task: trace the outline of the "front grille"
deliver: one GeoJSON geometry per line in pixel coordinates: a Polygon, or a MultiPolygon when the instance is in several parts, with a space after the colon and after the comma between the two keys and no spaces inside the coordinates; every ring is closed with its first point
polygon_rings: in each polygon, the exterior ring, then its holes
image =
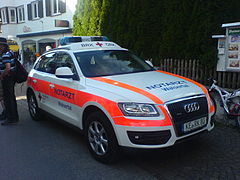
{"type": "Polygon", "coordinates": [[[208,105],[206,97],[193,97],[193,98],[180,101],[172,103],[168,103],[167,106],[168,109],[172,118],[172,119],[175,129],[177,136],[180,136],[188,134],[203,128],[203,127],[198,128],[188,132],[183,132],[183,124],[203,117],[208,117],[208,105]],[[191,112],[186,112],[185,107],[188,104],[193,104],[191,103],[196,103],[199,105],[199,109],[195,111],[191,112]]]}

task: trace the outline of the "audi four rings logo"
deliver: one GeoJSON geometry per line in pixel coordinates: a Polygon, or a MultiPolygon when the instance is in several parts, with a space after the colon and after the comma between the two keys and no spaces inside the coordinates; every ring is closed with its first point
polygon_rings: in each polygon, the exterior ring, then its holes
{"type": "Polygon", "coordinates": [[[192,103],[184,105],[184,109],[186,113],[189,113],[197,111],[201,108],[200,107],[199,103],[195,102],[193,103],[192,103]]]}

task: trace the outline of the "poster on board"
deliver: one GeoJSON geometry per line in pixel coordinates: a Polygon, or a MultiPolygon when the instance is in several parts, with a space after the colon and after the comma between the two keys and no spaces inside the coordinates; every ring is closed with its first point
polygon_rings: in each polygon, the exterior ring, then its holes
{"type": "Polygon", "coordinates": [[[228,38],[229,36],[228,42],[229,40],[228,44],[227,65],[227,69],[230,70],[236,71],[240,71],[240,28],[233,28],[228,30],[228,38]]]}

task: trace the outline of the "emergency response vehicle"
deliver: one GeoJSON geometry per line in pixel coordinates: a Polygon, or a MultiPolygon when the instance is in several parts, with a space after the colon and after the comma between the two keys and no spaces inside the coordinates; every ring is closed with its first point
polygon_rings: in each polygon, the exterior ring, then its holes
{"type": "Polygon", "coordinates": [[[211,131],[214,126],[212,119],[215,110],[211,100],[207,91],[203,86],[187,78],[166,72],[157,70],[128,50],[111,41],[86,41],[82,42],[79,36],[77,42],[71,43],[64,43],[64,45],[50,51],[46,52],[38,58],[29,74],[28,80],[27,97],[30,115],[35,120],[39,120],[42,112],[46,112],[56,117],[81,129],[85,134],[87,144],[92,155],[98,160],[106,163],[114,161],[118,155],[119,147],[142,148],[161,148],[174,145],[176,142],[183,139],[205,131],[211,131]]]}

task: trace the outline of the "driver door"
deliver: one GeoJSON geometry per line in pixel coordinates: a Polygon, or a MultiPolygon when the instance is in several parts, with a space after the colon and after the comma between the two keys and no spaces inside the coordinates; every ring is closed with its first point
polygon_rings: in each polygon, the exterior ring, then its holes
{"type": "MultiPolygon", "coordinates": [[[[77,125],[78,125],[80,114],[79,107],[76,100],[77,98],[77,92],[79,85],[79,80],[74,80],[71,78],[59,78],[55,76],[54,77],[52,84],[50,84],[50,93],[53,100],[51,102],[53,103],[51,107],[54,107],[55,115],[56,116],[72,124],[77,125]]],[[[56,65],[56,69],[60,67],[69,67],[75,75],[76,76],[78,76],[77,73],[74,63],[70,54],[66,52],[58,52],[55,61],[56,65]]]]}

